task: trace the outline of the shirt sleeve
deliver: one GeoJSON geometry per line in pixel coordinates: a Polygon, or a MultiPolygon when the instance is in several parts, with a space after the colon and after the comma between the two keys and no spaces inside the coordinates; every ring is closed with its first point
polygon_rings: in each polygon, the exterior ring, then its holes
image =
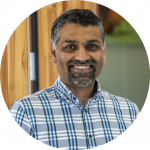
{"type": "Polygon", "coordinates": [[[27,133],[33,137],[34,137],[33,127],[32,127],[26,112],[26,110],[22,105],[20,101],[16,101],[11,107],[10,110],[9,110],[12,116],[21,128],[23,128],[27,133]]]}

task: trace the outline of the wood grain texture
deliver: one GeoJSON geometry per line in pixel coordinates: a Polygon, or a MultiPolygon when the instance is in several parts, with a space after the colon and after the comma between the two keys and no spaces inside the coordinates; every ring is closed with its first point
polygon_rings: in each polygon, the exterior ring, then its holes
{"type": "Polygon", "coordinates": [[[62,3],[63,7],[62,5],[63,13],[72,8],[72,1],[68,0],[69,1],[63,1],[62,3]]]}
{"type": "Polygon", "coordinates": [[[5,50],[3,54],[1,65],[1,84],[3,96],[5,100],[7,107],[10,108],[11,106],[16,100],[25,96],[28,95],[28,70],[27,51],[27,37],[26,20],[24,20],[18,27],[14,32],[10,38],[6,46],[5,50]]]}
{"type": "Polygon", "coordinates": [[[71,0],[72,6],[71,4],[71,9],[77,9],[75,8],[79,9],[83,9],[83,4],[84,2],[80,0],[71,0]]]}
{"type": "Polygon", "coordinates": [[[38,45],[39,49],[38,47],[39,70],[39,90],[41,90],[54,84],[55,79],[58,77],[58,73],[56,71],[56,65],[52,64],[50,58],[50,53],[51,29],[52,24],[57,16],[57,5],[55,4],[51,4],[53,5],[49,5],[39,10],[38,11],[38,45]]]}
{"type": "Polygon", "coordinates": [[[88,9],[92,11],[93,11],[94,3],[86,1],[83,2],[83,7],[84,9],[88,9]]]}

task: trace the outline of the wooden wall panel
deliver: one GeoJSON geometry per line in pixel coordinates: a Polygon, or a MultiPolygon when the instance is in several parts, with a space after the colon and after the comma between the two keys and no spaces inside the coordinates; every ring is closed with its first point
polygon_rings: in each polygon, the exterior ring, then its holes
{"type": "Polygon", "coordinates": [[[55,19],[56,17],[57,19],[57,6],[56,4],[52,4],[52,5],[47,6],[39,10],[38,11],[38,44],[39,50],[38,48],[39,54],[39,90],[41,90],[45,88],[50,86],[50,85],[54,84],[54,82],[58,76],[57,70],[56,69],[56,65],[52,64],[50,58],[50,45],[51,37],[50,39],[51,33],[51,27],[55,19]]]}
{"type": "Polygon", "coordinates": [[[49,5],[38,10],[38,38],[39,56],[39,90],[41,90],[47,87],[49,87],[53,85],[59,75],[58,74],[56,67],[56,65],[52,64],[50,58],[50,51],[51,33],[51,29],[52,25],[56,18],[62,14],[64,12],[70,9],[78,8],[82,9],[82,8],[91,10],[95,13],[97,14],[97,11],[95,6],[97,6],[98,5],[91,2],[76,0],[72,0],[70,1],[63,1],[49,5]]]}
{"type": "Polygon", "coordinates": [[[0,75],[1,77],[1,86],[3,97],[8,107],[9,100],[8,102],[8,68],[7,53],[7,44],[6,46],[2,57],[1,66],[1,71],[0,69],[1,73],[0,75]]]}
{"type": "Polygon", "coordinates": [[[72,9],[72,1],[68,0],[69,1],[63,1],[62,3],[63,7],[62,5],[63,12],[64,12],[70,9],[71,7],[72,9]]]}
{"type": "Polygon", "coordinates": [[[5,50],[3,54],[1,65],[1,84],[3,96],[7,105],[8,109],[13,103],[13,102],[20,98],[25,96],[28,95],[28,70],[27,51],[27,31],[26,20],[24,20],[18,27],[14,32],[10,38],[6,46],[5,50]]]}
{"type": "Polygon", "coordinates": [[[83,7],[84,9],[88,9],[92,11],[94,10],[94,3],[92,2],[84,1],[83,4],[84,2],[83,7]]]}
{"type": "Polygon", "coordinates": [[[71,3],[71,8],[69,9],[77,9],[75,8],[79,9],[83,9],[84,6],[83,5],[84,2],[80,0],[73,0],[71,1],[72,5],[71,3]]]}
{"type": "Polygon", "coordinates": [[[98,16],[100,16],[100,5],[96,3],[93,3],[93,12],[98,16]]]}
{"type": "Polygon", "coordinates": [[[57,17],[60,16],[63,12],[63,2],[62,1],[54,4],[55,6],[56,4],[56,11],[57,17]]]}

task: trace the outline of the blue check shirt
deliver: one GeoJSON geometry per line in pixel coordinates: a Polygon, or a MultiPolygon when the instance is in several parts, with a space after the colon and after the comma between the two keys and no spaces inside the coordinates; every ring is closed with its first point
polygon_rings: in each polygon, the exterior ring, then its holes
{"type": "Polygon", "coordinates": [[[75,95],[69,90],[65,84],[61,81],[59,77],[53,86],[25,97],[16,101],[11,107],[10,112],[16,121],[25,131],[36,139],[48,145],[59,148],[73,150],[88,149],[96,147],[111,141],[123,133],[134,121],[136,119],[139,112],[138,107],[132,102],[124,98],[119,97],[111,94],[101,89],[98,81],[95,82],[96,87],[94,97],[90,98],[84,108],[75,95]]]}

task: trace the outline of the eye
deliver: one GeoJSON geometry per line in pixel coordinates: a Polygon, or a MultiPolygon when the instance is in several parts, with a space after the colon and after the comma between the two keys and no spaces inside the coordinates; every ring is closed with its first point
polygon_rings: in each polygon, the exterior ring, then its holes
{"type": "MultiPolygon", "coordinates": [[[[69,52],[72,51],[76,50],[76,49],[79,47],[73,44],[70,45],[67,45],[64,49],[64,50],[69,52]]],[[[98,49],[100,47],[94,44],[89,44],[85,46],[86,49],[92,51],[94,51],[98,49]]]]}
{"type": "Polygon", "coordinates": [[[70,45],[65,48],[67,48],[74,49],[75,47],[75,45],[70,45]]]}
{"type": "Polygon", "coordinates": [[[98,46],[96,45],[88,45],[88,48],[98,48],[98,46]]]}
{"type": "Polygon", "coordinates": [[[94,45],[88,45],[91,47],[96,46],[94,45]]]}
{"type": "Polygon", "coordinates": [[[70,46],[66,46],[65,49],[68,48],[70,49],[71,47],[71,49],[76,47],[73,45],[68,45],[70,46]]]}

